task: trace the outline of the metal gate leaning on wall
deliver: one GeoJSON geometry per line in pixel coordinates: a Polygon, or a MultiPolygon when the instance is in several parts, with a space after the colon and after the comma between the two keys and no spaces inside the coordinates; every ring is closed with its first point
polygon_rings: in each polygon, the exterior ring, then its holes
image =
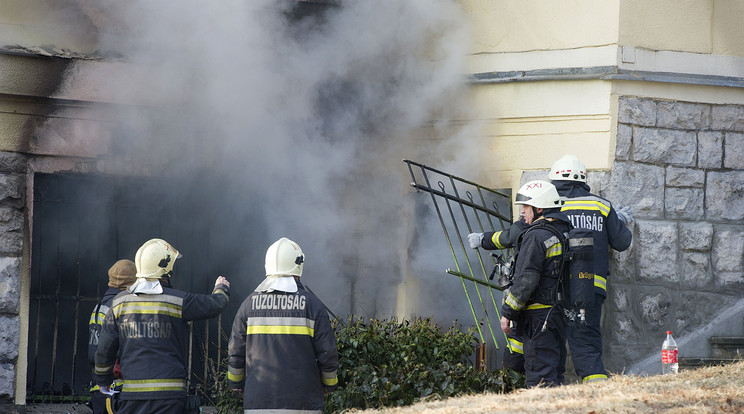
{"type": "MultiPolygon", "coordinates": [[[[185,255],[175,266],[173,282],[175,288],[196,293],[209,293],[216,277],[224,272],[236,274],[235,263],[219,253],[228,243],[218,225],[216,230],[203,194],[193,194],[194,188],[208,188],[185,182],[179,199],[168,199],[168,194],[177,194],[178,184],[160,179],[64,174],[36,174],[34,187],[27,379],[27,402],[75,401],[87,399],[91,368],[87,354],[89,320],[91,312],[107,288],[109,267],[117,260],[125,258],[133,260],[137,249],[146,240],[157,237],[168,241],[185,255]]],[[[231,322],[241,298],[235,298],[221,316],[212,320],[192,322],[189,367],[191,386],[213,383],[214,369],[222,359],[231,322]]]]}

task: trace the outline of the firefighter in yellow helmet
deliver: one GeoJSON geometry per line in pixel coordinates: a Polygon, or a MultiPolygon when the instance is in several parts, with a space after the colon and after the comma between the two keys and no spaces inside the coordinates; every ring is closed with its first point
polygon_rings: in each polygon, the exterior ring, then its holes
{"type": "Polygon", "coordinates": [[[217,277],[212,294],[193,294],[162,286],[159,279],[165,275],[172,275],[175,262],[182,255],[163,239],[151,239],[143,244],[136,253],[135,260],[137,271],[135,283],[114,298],[110,311],[104,322],[95,356],[95,378],[102,391],[107,392],[112,379],[115,360],[118,351],[123,382],[120,397],[121,405],[116,414],[153,413],[183,413],[186,398],[189,321],[208,319],[218,316],[228,303],[230,283],[222,276],[217,277]]]}
{"type": "MultiPolygon", "coordinates": [[[[94,365],[94,356],[98,345],[101,328],[113,300],[115,296],[133,284],[135,280],[136,270],[135,264],[130,260],[122,259],[113,264],[108,271],[108,288],[90,315],[89,331],[88,358],[92,368],[94,365]]],[[[91,388],[91,407],[94,414],[103,414],[107,413],[106,407],[108,396],[100,392],[98,385],[93,384],[91,388]]]]}
{"type": "Polygon", "coordinates": [[[334,333],[323,303],[302,285],[300,279],[305,261],[305,256],[297,243],[282,237],[268,248],[265,260],[266,278],[245,300],[240,307],[233,323],[228,349],[228,378],[230,389],[244,390],[244,412],[304,412],[321,413],[324,405],[324,393],[333,391],[337,385],[338,357],[334,333]]]}

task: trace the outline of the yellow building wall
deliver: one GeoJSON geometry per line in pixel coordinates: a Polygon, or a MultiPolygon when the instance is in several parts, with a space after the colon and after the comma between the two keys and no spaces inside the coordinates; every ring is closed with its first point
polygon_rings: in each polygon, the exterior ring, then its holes
{"type": "Polygon", "coordinates": [[[736,0],[715,0],[713,4],[712,14],[714,23],[711,28],[713,45],[712,49],[712,53],[721,55],[744,56],[744,23],[744,1],[736,0]]]}
{"type": "Polygon", "coordinates": [[[699,53],[711,53],[712,49],[711,29],[713,25],[712,18],[713,1],[687,0],[622,0],[620,4],[620,21],[618,41],[620,44],[631,45],[657,50],[666,50],[683,51],[699,53]]]}
{"type": "Polygon", "coordinates": [[[555,50],[615,44],[630,45],[657,50],[667,50],[737,56],[744,56],[744,33],[741,22],[744,15],[744,2],[737,0],[578,0],[557,2],[549,0],[526,1],[500,0],[461,0],[462,7],[468,18],[473,38],[472,54],[487,53],[520,52],[540,50],[555,50]]]}
{"type": "Polygon", "coordinates": [[[468,17],[473,38],[472,53],[522,52],[536,50],[553,50],[612,44],[617,43],[619,6],[619,0],[578,0],[562,1],[540,0],[536,1],[482,0],[461,0],[463,8],[468,17]]]}
{"type": "Polygon", "coordinates": [[[547,168],[558,158],[566,153],[573,153],[583,160],[589,169],[607,169],[612,161],[608,155],[614,148],[611,131],[613,119],[609,116],[611,83],[597,80],[592,82],[580,81],[555,81],[477,85],[470,90],[476,107],[489,110],[482,128],[484,146],[489,151],[483,166],[485,179],[493,187],[518,189],[523,170],[534,170],[547,168]]]}
{"type": "MultiPolygon", "coordinates": [[[[571,68],[615,67],[652,73],[676,71],[698,75],[744,77],[744,2],[732,0],[674,0],[556,1],[460,0],[471,26],[472,46],[468,62],[471,75],[571,68]]],[[[695,102],[740,103],[744,97],[741,88],[675,83],[592,79],[578,80],[554,80],[516,79],[510,82],[475,83],[471,87],[471,97],[478,112],[473,117],[483,121],[482,140],[488,151],[483,172],[487,185],[517,191],[522,171],[547,169],[562,154],[573,153],[585,162],[589,170],[610,169],[614,160],[618,96],[627,95],[695,102]]]]}
{"type": "Polygon", "coordinates": [[[652,1],[640,0],[622,0],[620,4],[620,21],[619,44],[632,45],[657,50],[669,50],[731,56],[744,56],[744,30],[742,23],[744,16],[744,2],[737,0],[656,0],[652,1]]]}

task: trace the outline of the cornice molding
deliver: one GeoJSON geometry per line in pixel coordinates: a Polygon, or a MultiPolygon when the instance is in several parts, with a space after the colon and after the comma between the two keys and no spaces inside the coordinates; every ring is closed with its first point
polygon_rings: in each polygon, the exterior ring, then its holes
{"type": "Polygon", "coordinates": [[[517,82],[574,80],[590,80],[655,82],[696,85],[733,87],[740,88],[744,87],[744,57],[715,55],[672,51],[657,51],[627,46],[602,46],[578,49],[485,54],[471,56],[471,63],[481,69],[490,67],[495,70],[473,71],[468,77],[469,82],[475,84],[487,84],[517,82]]]}

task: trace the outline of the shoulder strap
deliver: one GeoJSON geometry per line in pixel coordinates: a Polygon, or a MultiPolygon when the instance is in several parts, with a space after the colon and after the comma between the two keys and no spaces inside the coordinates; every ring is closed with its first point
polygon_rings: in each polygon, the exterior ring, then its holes
{"type": "Polygon", "coordinates": [[[553,226],[550,221],[544,220],[540,220],[539,222],[528,227],[519,235],[517,242],[517,248],[515,256],[515,261],[519,251],[524,235],[535,229],[546,229],[559,239],[562,249],[560,266],[559,285],[567,271],[568,262],[571,260],[568,253],[569,245],[568,238],[560,231],[553,226]]]}
{"type": "Polygon", "coordinates": [[[569,247],[569,241],[568,237],[555,227],[550,221],[544,220],[540,220],[539,222],[526,229],[519,237],[520,244],[523,236],[523,235],[532,230],[538,228],[547,230],[557,237],[561,245],[562,250],[560,262],[560,269],[557,286],[559,288],[566,288],[563,285],[565,277],[568,272],[568,268],[570,260],[569,247]]]}
{"type": "Polygon", "coordinates": [[[102,305],[103,298],[101,298],[98,303],[94,310],[94,312],[95,318],[94,316],[95,324],[98,325],[102,325],[102,320],[100,323],[98,319],[99,317],[99,312],[100,308],[102,305]]]}
{"type": "Polygon", "coordinates": [[[566,236],[552,225],[550,221],[545,220],[541,220],[535,224],[528,227],[521,233],[518,239],[518,244],[521,244],[522,239],[524,235],[533,230],[538,228],[547,230],[554,234],[559,239],[563,246],[566,250],[568,245],[567,240],[568,240],[566,236]]]}

